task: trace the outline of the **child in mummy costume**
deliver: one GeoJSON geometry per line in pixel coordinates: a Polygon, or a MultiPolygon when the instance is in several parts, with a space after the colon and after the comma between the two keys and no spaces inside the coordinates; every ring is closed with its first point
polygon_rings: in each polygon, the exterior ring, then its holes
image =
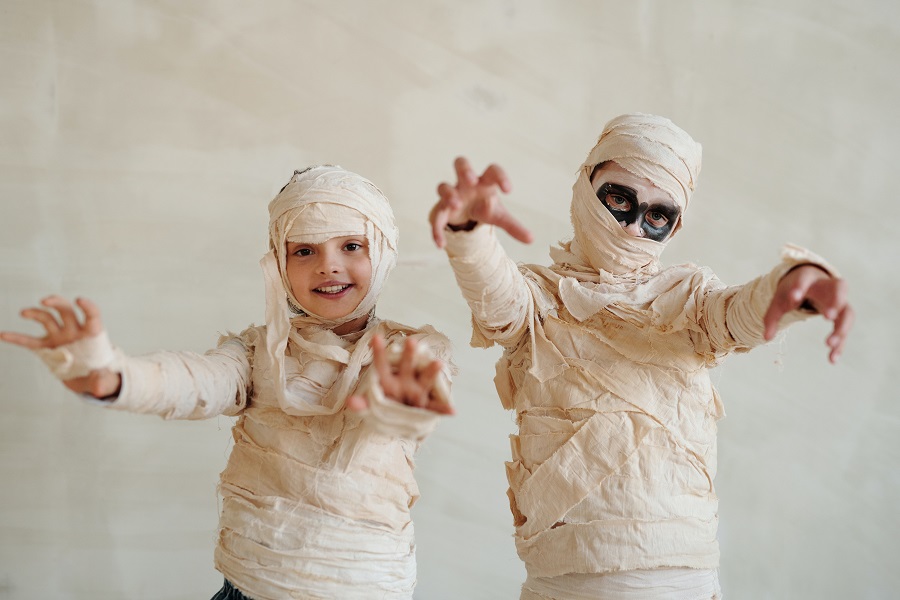
{"type": "Polygon", "coordinates": [[[397,231],[388,201],[370,181],[337,167],[323,166],[297,172],[270,204],[269,251],[261,261],[266,283],[266,323],[222,338],[218,347],[201,356],[187,352],[162,352],[131,358],[110,345],[95,305],[85,299],[76,301],[85,314],[83,323],[66,300],[53,296],[21,314],[46,328],[43,339],[5,331],[1,339],[35,350],[69,389],[95,397],[108,408],[160,415],[167,419],[201,419],[223,414],[239,417],[233,428],[234,446],[218,486],[223,499],[214,564],[227,581],[215,599],[411,598],[416,579],[413,528],[409,512],[418,495],[412,467],[415,450],[441,416],[452,412],[449,402],[448,340],[430,327],[415,328],[379,319],[374,314],[376,299],[396,261],[397,231]]]}
{"type": "Polygon", "coordinates": [[[721,598],[718,581],[717,500],[713,485],[716,469],[716,424],[724,410],[707,371],[733,352],[744,352],[764,343],[789,324],[817,312],[835,323],[827,342],[832,362],[838,358],[853,320],[844,283],[824,260],[801,248],[789,245],[774,270],[741,286],[724,286],[709,269],[688,264],[662,268],[658,260],[667,240],[680,227],[700,170],[701,146],[668,119],[633,113],[609,121],[576,177],[571,208],[574,239],[551,250],[552,266],[514,265],[495,238],[494,225],[527,243],[531,234],[503,208],[497,193],[510,191],[509,179],[495,164],[478,177],[464,158],[456,159],[457,183],[438,186],[440,199],[430,214],[435,242],[446,250],[458,283],[474,315],[472,346],[502,345],[495,383],[504,408],[517,411],[518,434],[511,436],[512,460],[507,463],[510,502],[516,528],[516,546],[529,574],[520,594],[523,600],[662,598],[676,600],[721,598]]]}

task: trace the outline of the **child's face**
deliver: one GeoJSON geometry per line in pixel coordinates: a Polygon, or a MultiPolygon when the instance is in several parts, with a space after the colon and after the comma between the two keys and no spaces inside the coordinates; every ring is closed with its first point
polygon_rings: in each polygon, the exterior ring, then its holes
{"type": "Polygon", "coordinates": [[[356,309],[369,290],[372,270],[367,240],[364,236],[334,237],[320,244],[286,243],[286,275],[293,294],[302,307],[319,316],[331,320],[338,319],[346,316],[356,309]]]}
{"type": "Polygon", "coordinates": [[[678,221],[681,210],[668,194],[647,179],[633,174],[611,160],[595,171],[591,179],[592,185],[599,199],[629,235],[637,237],[646,237],[662,243],[667,239],[678,221]]]}

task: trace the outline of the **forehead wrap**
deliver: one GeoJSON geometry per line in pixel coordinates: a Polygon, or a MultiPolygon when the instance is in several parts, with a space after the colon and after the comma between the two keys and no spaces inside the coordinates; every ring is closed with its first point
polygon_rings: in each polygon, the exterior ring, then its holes
{"type": "Polygon", "coordinates": [[[701,165],[702,148],[686,132],[664,117],[642,114],[628,114],[617,117],[607,123],[596,144],[589,154],[583,166],[592,170],[597,165],[611,160],[635,175],[648,179],[657,187],[664,191],[685,211],[695,188],[701,165]]]}
{"type": "Polygon", "coordinates": [[[306,244],[321,244],[334,237],[365,236],[367,219],[364,215],[354,208],[338,204],[320,202],[303,206],[297,214],[285,236],[286,242],[306,244]]]}

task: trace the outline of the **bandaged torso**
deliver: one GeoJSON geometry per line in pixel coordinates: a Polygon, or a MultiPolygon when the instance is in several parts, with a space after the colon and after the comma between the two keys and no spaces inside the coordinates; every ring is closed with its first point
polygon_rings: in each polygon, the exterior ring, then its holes
{"type": "MultiPolygon", "coordinates": [[[[505,351],[497,366],[496,386],[504,408],[516,411],[519,433],[511,437],[512,459],[507,465],[510,502],[516,527],[516,545],[531,578],[675,567],[714,569],[718,566],[717,503],[713,482],[716,471],[716,423],[724,412],[707,370],[730,352],[747,350],[763,342],[762,317],[780,278],[797,263],[818,263],[819,259],[799,248],[789,248],[782,263],[770,273],[742,286],[726,287],[708,269],[684,265],[597,285],[566,275],[562,269],[533,266],[518,267],[506,256],[489,226],[480,226],[470,233],[448,233],[448,254],[458,282],[473,312],[473,346],[503,345],[505,351]]],[[[781,322],[782,327],[802,316],[794,312],[781,322]]]]}
{"type": "Polygon", "coordinates": [[[221,414],[240,416],[233,428],[234,446],[221,479],[222,510],[215,558],[216,568],[246,594],[258,600],[293,598],[411,598],[416,579],[413,528],[409,512],[419,493],[413,477],[413,454],[424,437],[434,426],[437,414],[384,401],[379,391],[374,369],[365,367],[371,359],[367,343],[376,332],[391,342],[411,334],[430,356],[447,359],[447,339],[430,328],[416,330],[385,321],[372,322],[359,340],[341,338],[324,329],[307,337],[330,358],[298,351],[292,343],[284,360],[287,397],[304,399],[304,405],[282,407],[273,386],[271,358],[264,349],[265,327],[251,327],[237,336],[223,338],[218,348],[203,355],[167,352],[122,360],[123,386],[121,395],[110,407],[172,418],[205,418],[221,414]],[[346,387],[369,398],[373,409],[364,417],[343,409],[343,398],[329,398],[329,394],[346,369],[363,352],[361,374],[346,387]],[[307,414],[310,407],[319,407],[322,414],[307,414]],[[385,411],[390,411],[390,420],[378,417],[385,411]]]}

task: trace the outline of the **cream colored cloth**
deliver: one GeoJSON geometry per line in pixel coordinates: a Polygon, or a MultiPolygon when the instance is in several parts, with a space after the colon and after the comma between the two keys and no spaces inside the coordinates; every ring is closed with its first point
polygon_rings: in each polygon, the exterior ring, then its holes
{"type": "Polygon", "coordinates": [[[552,578],[528,578],[523,585],[521,600],[557,600],[561,598],[576,600],[716,600],[722,599],[717,570],[681,568],[627,571],[599,574],[573,574],[552,578]]]}
{"type": "MultiPolygon", "coordinates": [[[[530,576],[521,598],[573,599],[602,596],[605,587],[641,571],[654,574],[634,579],[647,586],[645,597],[660,597],[667,584],[659,579],[662,569],[693,569],[708,573],[718,567],[716,472],[716,423],[724,413],[707,371],[730,353],[746,351],[763,343],[763,317],[780,279],[794,266],[810,263],[830,268],[818,257],[799,247],[786,247],[782,262],[770,272],[742,286],[725,287],[709,269],[687,264],[662,269],[658,260],[666,244],[629,235],[597,198],[590,178],[599,164],[611,160],[666,192],[682,209],[686,209],[700,172],[701,148],[688,134],[663,117],[635,114],[610,120],[577,176],[571,207],[574,239],[551,250],[552,266],[516,266],[499,246],[491,227],[479,226],[470,232],[447,233],[447,252],[459,284],[474,316],[473,346],[503,345],[495,382],[503,407],[517,411],[518,434],[511,436],[512,460],[507,463],[510,503],[516,527],[516,546],[530,576]]],[[[804,315],[796,311],[782,319],[781,329],[804,315]]],[[[702,589],[699,597],[712,598],[716,590],[702,589]]],[[[597,184],[615,176],[601,170],[597,184]]]]}
{"type": "MultiPolygon", "coordinates": [[[[434,413],[385,400],[374,370],[364,364],[359,387],[350,391],[364,395],[373,407],[363,415],[343,410],[327,415],[294,416],[281,411],[273,385],[273,366],[264,344],[265,327],[251,327],[239,335],[224,337],[217,348],[203,355],[186,352],[161,352],[139,357],[118,356],[123,382],[117,401],[104,403],[113,409],[160,415],[168,419],[200,419],[222,414],[240,417],[233,428],[234,445],[218,487],[223,500],[215,558],[216,567],[245,594],[258,600],[278,600],[290,597],[323,599],[340,598],[411,598],[416,579],[414,533],[409,511],[419,496],[413,473],[413,454],[440,417],[434,413]]],[[[394,349],[408,335],[418,340],[421,356],[449,361],[449,340],[429,327],[416,329],[373,318],[363,335],[340,337],[326,330],[317,341],[356,356],[372,333],[381,334],[394,349]]],[[[295,365],[289,383],[295,390],[306,390],[313,396],[323,396],[339,375],[341,364],[313,355],[287,360],[295,365]]],[[[446,373],[441,376],[445,391],[449,381],[446,373]]]]}
{"type": "MultiPolygon", "coordinates": [[[[716,421],[723,416],[722,405],[706,370],[730,353],[748,350],[764,342],[762,318],[779,279],[798,263],[826,264],[815,256],[793,247],[776,269],[742,286],[726,287],[707,269],[685,264],[663,270],[651,277],[622,284],[609,306],[581,320],[570,313],[559,289],[565,279],[549,268],[531,265],[519,268],[505,255],[490,226],[478,226],[472,232],[448,233],[447,252],[456,277],[474,315],[473,346],[503,345],[505,351],[497,366],[496,385],[503,407],[516,411],[519,433],[511,436],[512,460],[507,463],[510,501],[516,527],[516,546],[530,577],[550,578],[571,574],[674,567],[713,569],[718,568],[717,503],[713,482],[716,471],[716,421]]],[[[804,316],[796,311],[782,321],[781,328],[804,316]]]]}
{"type": "Polygon", "coordinates": [[[373,317],[376,298],[396,260],[397,233],[388,201],[372,183],[339,167],[325,166],[298,171],[270,204],[270,250],[261,262],[266,282],[266,325],[223,338],[217,348],[203,355],[187,352],[163,352],[131,358],[114,349],[105,334],[43,354],[57,375],[64,378],[106,367],[122,374],[122,388],[116,401],[103,403],[113,409],[155,414],[171,419],[198,419],[221,415],[240,416],[233,429],[234,445],[218,487],[223,498],[215,565],[241,592],[257,600],[359,598],[410,599],[416,581],[414,535],[409,510],[419,496],[413,475],[413,453],[440,417],[433,412],[401,405],[386,398],[379,383],[369,342],[377,334],[386,340],[389,355],[395,363],[404,337],[419,340],[416,359],[420,365],[436,358],[445,362],[434,393],[449,402],[449,340],[429,327],[413,328],[373,317]],[[284,272],[286,239],[323,240],[333,236],[365,234],[373,270],[369,291],[355,311],[341,319],[328,321],[303,309],[292,295],[284,272]],[[339,337],[332,328],[362,316],[369,317],[364,330],[339,337]],[[370,409],[360,414],[345,410],[346,397],[355,393],[367,397],[370,409]]]}
{"type": "MultiPolygon", "coordinates": [[[[479,226],[470,232],[448,233],[446,249],[457,279],[474,317],[473,346],[503,345],[495,382],[503,407],[516,411],[519,433],[510,437],[512,460],[507,463],[510,505],[516,528],[516,546],[529,574],[521,599],[577,600],[583,598],[671,598],[674,590],[705,599],[718,597],[717,499],[713,484],[716,471],[716,423],[725,413],[707,370],[732,352],[743,352],[763,343],[763,317],[780,279],[794,266],[809,263],[829,268],[820,258],[799,247],[786,247],[782,262],[769,273],[741,286],[727,287],[708,269],[688,264],[662,269],[658,260],[666,244],[628,235],[597,198],[590,180],[598,164],[611,160],[668,193],[681,208],[686,208],[700,170],[700,146],[669,120],[649,115],[625,115],[609,122],[575,179],[571,209],[574,239],[551,250],[552,266],[515,266],[499,245],[490,226],[479,226]]],[[[782,319],[780,329],[804,316],[798,310],[782,319]]]]}

